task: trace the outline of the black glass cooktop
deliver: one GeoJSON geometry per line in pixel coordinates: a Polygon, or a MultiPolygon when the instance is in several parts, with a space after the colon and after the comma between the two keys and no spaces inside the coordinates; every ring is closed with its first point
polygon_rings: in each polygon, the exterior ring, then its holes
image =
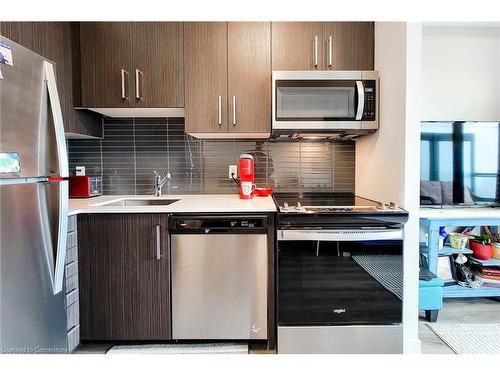
{"type": "Polygon", "coordinates": [[[345,207],[368,206],[377,206],[378,202],[357,196],[352,193],[339,193],[321,192],[285,193],[279,192],[281,193],[274,193],[273,196],[278,206],[282,207],[286,203],[291,207],[296,206],[298,202],[303,206],[312,206],[316,207],[321,206],[326,207],[341,206],[345,207]]]}

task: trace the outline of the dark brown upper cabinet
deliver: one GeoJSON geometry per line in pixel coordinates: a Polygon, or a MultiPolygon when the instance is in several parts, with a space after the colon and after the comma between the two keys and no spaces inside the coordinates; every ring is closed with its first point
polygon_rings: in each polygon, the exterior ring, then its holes
{"type": "Polygon", "coordinates": [[[65,131],[68,138],[75,137],[102,137],[102,116],[85,110],[75,110],[74,93],[78,83],[76,78],[79,74],[79,56],[74,54],[74,38],[75,24],[68,22],[1,22],[0,27],[0,33],[6,37],[14,41],[54,62],[57,84],[65,131]]]}
{"type": "Polygon", "coordinates": [[[324,27],[323,36],[327,52],[324,61],[325,65],[325,69],[342,70],[374,70],[374,22],[325,22],[324,27]]]}
{"type": "Polygon", "coordinates": [[[82,340],[167,340],[171,338],[171,321],[169,273],[168,214],[86,214],[78,216],[78,248],[80,304],[80,327],[82,340]]]}
{"type": "Polygon", "coordinates": [[[157,108],[184,107],[183,58],[183,24],[179,22],[132,22],[133,69],[135,88],[135,107],[157,108]]]}
{"type": "Polygon", "coordinates": [[[35,30],[36,22],[0,22],[0,33],[4,36],[29,49],[38,53],[35,49],[35,30]]]}
{"type": "Polygon", "coordinates": [[[271,30],[269,22],[187,22],[184,27],[185,94],[185,124],[186,132],[199,137],[229,138],[234,137],[265,138],[270,134],[271,112],[271,30]]]}
{"type": "Polygon", "coordinates": [[[131,24],[127,22],[80,22],[81,76],[82,106],[92,108],[107,107],[111,108],[122,107],[130,107],[133,102],[131,94],[131,71],[132,67],[131,54],[131,24]]]}
{"type": "Polygon", "coordinates": [[[227,132],[228,127],[226,106],[227,100],[227,24],[223,22],[186,22],[184,26],[184,42],[185,102],[185,129],[187,133],[212,133],[227,132]]]}
{"type": "Polygon", "coordinates": [[[270,22],[228,22],[228,113],[230,118],[228,130],[233,133],[249,133],[266,136],[270,131],[271,115],[271,33],[270,22]]]}
{"type": "Polygon", "coordinates": [[[272,22],[272,52],[273,70],[374,70],[374,22],[272,22]]]}
{"type": "Polygon", "coordinates": [[[322,70],[323,52],[322,44],[323,36],[323,22],[272,22],[272,60],[273,70],[322,70]]]}
{"type": "Polygon", "coordinates": [[[88,108],[132,108],[136,107],[159,108],[184,107],[183,58],[183,28],[181,22],[82,22],[80,28],[80,41],[82,76],[81,80],[82,98],[82,106],[88,108]]]}

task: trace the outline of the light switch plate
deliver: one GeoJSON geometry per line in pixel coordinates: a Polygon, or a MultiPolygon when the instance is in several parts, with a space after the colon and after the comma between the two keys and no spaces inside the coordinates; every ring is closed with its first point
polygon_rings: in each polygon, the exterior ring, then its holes
{"type": "Polygon", "coordinates": [[[234,177],[236,179],[238,178],[237,171],[237,165],[229,165],[228,178],[231,179],[234,177]]]}

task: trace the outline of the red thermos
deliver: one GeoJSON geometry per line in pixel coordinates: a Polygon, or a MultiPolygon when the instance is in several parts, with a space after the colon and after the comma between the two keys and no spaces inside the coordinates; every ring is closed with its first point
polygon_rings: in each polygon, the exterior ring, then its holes
{"type": "Polygon", "coordinates": [[[252,156],[248,154],[243,154],[240,156],[239,165],[240,189],[239,195],[241,199],[252,199],[254,196],[255,187],[254,182],[254,161],[252,156]]]}

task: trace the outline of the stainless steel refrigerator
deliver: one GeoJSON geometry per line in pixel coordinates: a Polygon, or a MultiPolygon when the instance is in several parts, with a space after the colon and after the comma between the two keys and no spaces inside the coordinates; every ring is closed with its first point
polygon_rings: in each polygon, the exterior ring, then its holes
{"type": "Polygon", "coordinates": [[[63,284],[67,229],[68,197],[68,165],[61,109],[55,80],[54,65],[48,60],[0,35],[0,353],[67,353],[65,296],[63,284]]]}

